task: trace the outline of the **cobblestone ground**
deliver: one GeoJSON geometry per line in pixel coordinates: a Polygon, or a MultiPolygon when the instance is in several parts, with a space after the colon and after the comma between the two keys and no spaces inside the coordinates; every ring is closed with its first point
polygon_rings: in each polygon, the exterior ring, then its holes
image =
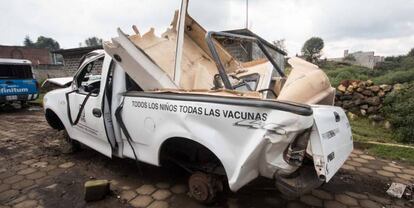
{"type": "MultiPolygon", "coordinates": [[[[84,149],[76,154],[64,155],[58,149],[59,141],[56,135],[59,135],[46,124],[41,111],[24,111],[16,110],[10,113],[0,112],[0,208],[11,207],[21,208],[32,207],[145,207],[153,208],[180,207],[203,207],[187,196],[186,180],[187,176],[179,171],[169,170],[142,164],[142,176],[138,170],[133,160],[109,159],[89,149],[84,149]],[[83,199],[83,186],[84,182],[93,178],[110,180],[112,193],[101,201],[86,203],[83,199]]],[[[273,181],[262,179],[257,180],[243,188],[238,193],[228,193],[212,207],[331,207],[337,208],[348,207],[414,207],[412,203],[405,200],[388,197],[385,192],[391,182],[412,183],[414,178],[414,167],[372,157],[356,149],[344,166],[329,183],[299,199],[290,201],[283,199],[273,187],[273,181]]]]}

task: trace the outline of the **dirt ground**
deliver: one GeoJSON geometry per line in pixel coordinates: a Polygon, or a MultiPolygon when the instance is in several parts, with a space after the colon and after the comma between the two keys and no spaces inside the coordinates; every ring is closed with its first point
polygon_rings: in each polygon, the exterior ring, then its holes
{"type": "MultiPolygon", "coordinates": [[[[86,147],[74,154],[62,154],[59,150],[59,133],[49,127],[44,119],[42,110],[34,107],[25,110],[15,109],[0,110],[0,208],[9,207],[108,207],[148,207],[152,208],[177,207],[203,207],[188,196],[186,182],[188,175],[177,169],[166,169],[140,163],[141,174],[135,162],[131,160],[115,158],[110,159],[86,147]],[[108,179],[111,183],[111,194],[101,201],[86,203],[83,198],[83,186],[86,181],[92,179],[108,179]]],[[[414,182],[414,167],[405,164],[372,157],[359,150],[355,150],[347,162],[331,181],[320,188],[296,200],[286,200],[281,197],[271,180],[257,179],[236,193],[227,193],[215,204],[209,207],[344,207],[414,207],[413,203],[403,199],[396,199],[390,197],[385,193],[391,182],[399,182],[407,184],[414,182]]]]}

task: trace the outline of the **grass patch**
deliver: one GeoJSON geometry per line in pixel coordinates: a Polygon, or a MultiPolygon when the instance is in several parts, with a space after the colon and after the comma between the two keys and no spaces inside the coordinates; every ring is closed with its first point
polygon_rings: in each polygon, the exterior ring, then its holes
{"type": "Polygon", "coordinates": [[[361,148],[368,152],[368,153],[377,157],[393,160],[398,160],[407,162],[414,165],[414,148],[397,146],[393,146],[392,144],[399,144],[392,136],[392,130],[386,129],[380,125],[372,125],[370,120],[366,118],[357,118],[350,121],[352,129],[353,137],[357,147],[361,148]],[[373,144],[367,142],[371,142],[388,143],[386,144],[373,144]]]}
{"type": "Polygon", "coordinates": [[[379,125],[375,125],[377,126],[372,125],[370,120],[366,118],[357,118],[355,119],[350,121],[351,124],[354,141],[361,142],[367,142],[369,141],[385,143],[398,143],[393,139],[391,130],[385,129],[383,126],[379,125]]]}
{"type": "Polygon", "coordinates": [[[412,164],[414,164],[414,148],[402,147],[392,146],[377,144],[373,144],[366,148],[366,150],[368,153],[378,157],[380,157],[393,160],[398,160],[406,162],[412,164]]]}

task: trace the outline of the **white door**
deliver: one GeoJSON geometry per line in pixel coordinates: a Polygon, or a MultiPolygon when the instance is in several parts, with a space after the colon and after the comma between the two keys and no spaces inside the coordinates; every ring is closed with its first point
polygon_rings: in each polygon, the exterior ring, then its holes
{"type": "Polygon", "coordinates": [[[107,136],[103,116],[103,111],[102,98],[104,94],[104,81],[106,76],[102,76],[102,66],[110,63],[103,63],[104,58],[102,54],[95,57],[86,58],[83,62],[80,68],[76,74],[72,86],[74,90],[72,93],[68,94],[68,100],[70,108],[70,114],[73,128],[71,129],[70,136],[74,139],[96,150],[109,157],[112,157],[112,152],[111,145],[107,136]]]}

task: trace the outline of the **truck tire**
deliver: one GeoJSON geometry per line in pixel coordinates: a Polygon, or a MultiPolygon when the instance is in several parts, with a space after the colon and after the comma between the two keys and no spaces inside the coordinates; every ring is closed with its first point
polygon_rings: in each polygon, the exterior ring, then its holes
{"type": "Polygon", "coordinates": [[[205,204],[211,204],[216,201],[218,193],[219,192],[223,190],[223,186],[220,180],[217,179],[214,175],[202,173],[203,172],[195,172],[190,176],[188,184],[189,184],[189,191],[191,196],[199,202],[205,204]]]}
{"type": "Polygon", "coordinates": [[[70,138],[66,130],[60,130],[59,132],[58,130],[57,137],[59,138],[60,142],[59,147],[59,151],[63,153],[64,154],[69,154],[74,153],[80,150],[80,143],[70,138]]]}
{"type": "Polygon", "coordinates": [[[29,107],[28,103],[26,102],[28,101],[20,101],[21,110],[22,109],[24,109],[29,107]]]}

